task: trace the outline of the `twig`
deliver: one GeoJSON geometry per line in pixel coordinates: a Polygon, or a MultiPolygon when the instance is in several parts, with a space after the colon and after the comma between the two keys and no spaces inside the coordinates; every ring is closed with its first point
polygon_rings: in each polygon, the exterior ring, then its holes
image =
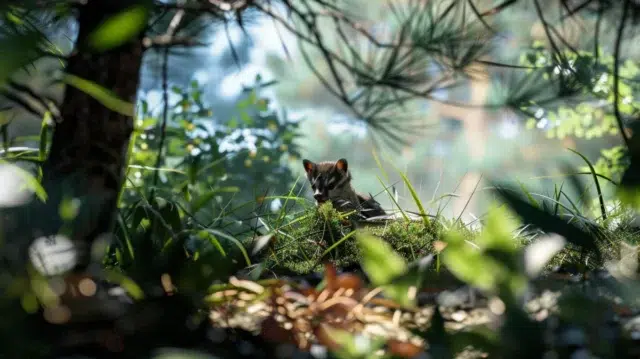
{"type": "MultiPolygon", "coordinates": [[[[165,47],[163,53],[162,80],[163,102],[163,118],[162,120],[160,138],[158,148],[158,155],[156,161],[155,168],[159,168],[162,161],[162,157],[166,135],[166,127],[168,120],[169,103],[168,94],[168,63],[169,47],[165,47]]],[[[183,17],[185,12],[183,9],[179,9],[172,19],[165,34],[168,38],[172,38],[183,17]]],[[[155,171],[149,197],[151,200],[153,198],[159,177],[159,171],[155,171]]]]}
{"type": "Polygon", "coordinates": [[[594,31],[594,58],[596,66],[599,65],[599,45],[600,29],[604,11],[601,6],[598,10],[597,18],[594,31]]]}
{"type": "Polygon", "coordinates": [[[17,91],[25,93],[38,102],[41,106],[49,111],[56,122],[61,122],[61,116],[60,111],[51,98],[43,98],[43,96],[37,93],[29,87],[25,85],[18,83],[13,80],[9,80],[7,83],[9,86],[17,91]],[[49,103],[45,100],[51,101],[49,103]]]}
{"type": "Polygon", "coordinates": [[[572,9],[569,9],[567,5],[563,2],[567,11],[567,13],[562,16],[561,21],[566,19],[567,18],[571,17],[586,7],[594,1],[592,0],[586,0],[581,4],[577,6],[572,9]]]}
{"type": "Polygon", "coordinates": [[[143,40],[143,45],[147,48],[160,48],[181,46],[188,47],[204,46],[208,46],[209,44],[195,40],[190,37],[184,37],[160,35],[155,37],[145,37],[143,40]]]}
{"type": "Polygon", "coordinates": [[[17,104],[25,110],[30,113],[38,117],[42,118],[45,112],[41,109],[38,108],[28,101],[27,101],[20,97],[13,94],[5,89],[0,89],[0,96],[4,97],[8,100],[17,104]]]}
{"type": "Polygon", "coordinates": [[[617,33],[614,51],[613,87],[614,95],[614,112],[621,135],[627,148],[630,149],[630,142],[625,131],[624,123],[619,106],[619,67],[620,49],[628,11],[630,3],[630,0],[625,0],[621,18],[617,33]]]}
{"type": "Polygon", "coordinates": [[[489,10],[482,13],[481,15],[482,17],[494,15],[508,7],[514,4],[517,0],[507,0],[502,3],[489,10]]]}

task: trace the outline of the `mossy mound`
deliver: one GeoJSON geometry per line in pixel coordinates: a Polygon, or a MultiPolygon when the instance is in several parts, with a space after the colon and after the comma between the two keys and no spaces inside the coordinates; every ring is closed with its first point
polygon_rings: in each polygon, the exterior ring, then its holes
{"type": "Polygon", "coordinates": [[[380,223],[370,223],[360,222],[336,211],[329,203],[317,208],[310,208],[292,224],[285,226],[280,230],[284,233],[276,238],[272,250],[267,252],[265,260],[268,268],[274,271],[283,270],[303,274],[321,270],[322,263],[328,260],[340,267],[347,267],[358,263],[360,259],[356,242],[357,231],[366,231],[388,242],[393,248],[397,252],[409,261],[416,260],[433,252],[433,242],[441,236],[444,228],[438,220],[431,219],[426,223],[422,221],[391,220],[380,223]]]}
{"type": "MultiPolygon", "coordinates": [[[[408,221],[401,219],[370,223],[358,221],[351,216],[339,213],[328,203],[322,206],[308,208],[284,225],[280,226],[270,249],[263,251],[263,257],[259,259],[270,271],[301,274],[306,274],[322,270],[322,263],[329,261],[342,268],[358,264],[360,260],[356,239],[358,231],[366,231],[388,242],[392,248],[409,262],[419,259],[434,252],[434,242],[442,239],[447,231],[454,229],[470,242],[475,242],[475,238],[479,232],[457,221],[440,218],[431,218],[426,222],[419,220],[408,221]]],[[[622,225],[613,230],[599,228],[599,240],[597,245],[602,255],[601,261],[596,261],[594,255],[588,255],[575,245],[569,244],[547,264],[546,270],[550,271],[559,266],[582,267],[586,263],[589,268],[600,267],[607,261],[619,258],[620,243],[624,242],[637,246],[640,237],[637,229],[622,225]]],[[[525,246],[536,240],[538,234],[521,231],[513,238],[519,245],[525,246]]]]}

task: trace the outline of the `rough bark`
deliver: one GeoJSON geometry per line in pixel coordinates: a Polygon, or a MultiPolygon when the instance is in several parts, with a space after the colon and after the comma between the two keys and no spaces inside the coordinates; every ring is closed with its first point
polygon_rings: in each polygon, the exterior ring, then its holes
{"type": "MultiPolygon", "coordinates": [[[[49,156],[43,166],[43,185],[49,196],[47,207],[56,214],[60,201],[66,198],[76,198],[83,201],[72,229],[71,237],[81,254],[85,254],[94,240],[102,234],[111,233],[118,195],[123,182],[123,173],[129,140],[133,130],[133,118],[111,110],[89,95],[71,86],[67,86],[61,109],[62,121],[55,125],[49,156]]],[[[87,38],[102,21],[132,5],[133,1],[119,0],[91,0],[79,7],[78,19],[79,31],[74,52],[70,55],[66,68],[66,73],[94,82],[113,92],[122,100],[135,103],[143,52],[141,37],[135,38],[123,45],[104,52],[93,51],[87,44],[87,38]]],[[[41,228],[45,235],[59,231],[60,222],[53,220],[41,228]]],[[[78,267],[86,266],[86,258],[81,257],[78,267]]]]}

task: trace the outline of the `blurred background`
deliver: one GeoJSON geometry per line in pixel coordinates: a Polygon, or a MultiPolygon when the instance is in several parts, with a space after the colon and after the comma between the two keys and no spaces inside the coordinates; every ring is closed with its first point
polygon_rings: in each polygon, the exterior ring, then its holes
{"type": "MultiPolygon", "coordinates": [[[[168,58],[168,74],[170,106],[178,108],[168,119],[176,127],[182,122],[180,105],[186,98],[181,89],[197,89],[197,98],[212,111],[198,114],[194,119],[204,130],[223,129],[224,135],[216,137],[217,148],[203,147],[196,141],[174,144],[175,159],[185,155],[177,148],[186,146],[186,151],[214,151],[203,161],[214,162],[217,157],[231,156],[235,161],[222,164],[228,173],[233,166],[254,176],[235,183],[249,197],[259,198],[265,181],[273,192],[286,193],[297,177],[303,174],[301,159],[307,158],[314,161],[348,159],[357,191],[373,193],[386,209],[394,206],[382,184],[395,185],[400,206],[415,210],[413,201],[396,170],[404,171],[424,203],[432,203],[431,212],[440,210],[447,216],[461,216],[467,222],[482,214],[489,202],[482,180],[488,176],[500,179],[508,173],[536,192],[549,193],[561,179],[549,166],[561,159],[584,167],[584,161],[564,148],[576,149],[595,163],[601,156],[601,151],[622,144],[613,122],[596,118],[590,123],[572,117],[571,113],[549,116],[541,110],[528,117],[508,110],[495,110],[485,106],[508,80],[508,76],[502,77],[501,68],[488,70],[480,64],[474,71],[475,76],[466,84],[437,92],[431,100],[411,100],[398,114],[397,121],[411,126],[411,131],[399,135],[407,142],[399,146],[391,146],[377,136],[327,91],[305,62],[297,39],[271,18],[248,14],[242,30],[235,22],[212,24],[197,19],[189,24],[204,46],[170,50],[168,58]],[[264,84],[257,93],[267,101],[271,116],[260,124],[242,111],[241,103],[258,83],[264,84]],[[277,125],[284,140],[275,145],[257,132],[277,125]],[[287,175],[266,180],[263,173],[274,172],[287,175]],[[589,127],[597,125],[605,129],[589,132],[589,127]],[[383,170],[378,167],[374,151],[380,160],[383,170]]],[[[536,42],[546,42],[544,30],[531,6],[523,4],[499,13],[492,19],[495,29],[508,29],[496,37],[484,59],[488,61],[522,65],[522,52],[536,42]],[[518,22],[534,26],[517,26],[518,22]]],[[[145,55],[139,95],[139,123],[146,117],[159,117],[162,111],[162,51],[150,50],[145,55]]],[[[4,114],[14,146],[36,146],[42,119],[16,108],[4,114]]],[[[351,10],[366,20],[362,25],[373,32],[385,33],[393,20],[387,1],[351,1],[351,10]]],[[[42,59],[37,65],[39,71],[29,73],[22,81],[34,88],[40,88],[53,98],[61,99],[60,87],[46,86],[48,74],[59,66],[54,59],[42,59]]],[[[594,39],[581,38],[581,28],[586,24],[579,15],[562,24],[563,37],[582,47],[594,39]]],[[[52,37],[64,53],[71,48],[74,25],[70,22],[67,28],[54,30],[52,37]]],[[[153,165],[151,150],[145,158],[145,143],[154,139],[152,134],[137,141],[137,160],[142,165],[153,165]]],[[[324,62],[318,60],[318,72],[328,73],[324,62]]],[[[494,1],[480,1],[477,6],[489,8],[494,1]]],[[[142,182],[143,173],[132,173],[142,182]]],[[[607,41],[601,40],[601,46],[608,46],[607,41]]],[[[396,6],[402,6],[403,1],[395,1],[396,6]]],[[[332,27],[331,21],[322,26],[332,27]]]]}

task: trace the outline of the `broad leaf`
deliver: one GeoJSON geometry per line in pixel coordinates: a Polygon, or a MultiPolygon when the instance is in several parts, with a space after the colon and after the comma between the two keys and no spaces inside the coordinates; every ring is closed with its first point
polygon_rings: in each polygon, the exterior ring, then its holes
{"type": "Polygon", "coordinates": [[[484,290],[492,290],[496,288],[500,279],[498,275],[506,271],[496,261],[485,255],[477,249],[467,244],[461,234],[454,230],[445,235],[445,241],[449,244],[441,254],[443,263],[453,274],[461,280],[471,285],[484,290]]]}
{"type": "Polygon", "coordinates": [[[534,207],[531,204],[515,195],[514,191],[504,186],[496,186],[498,195],[502,197],[513,210],[522,218],[523,222],[534,225],[546,232],[556,233],[564,237],[567,241],[595,254],[597,258],[601,258],[601,254],[597,245],[598,239],[597,233],[588,232],[550,213],[534,207]]]}
{"type": "Polygon", "coordinates": [[[0,40],[0,85],[3,85],[6,80],[18,70],[31,63],[40,57],[38,51],[38,47],[44,40],[41,34],[36,31],[30,31],[23,34],[14,34],[3,36],[0,40]]]}
{"type": "Polygon", "coordinates": [[[367,234],[359,234],[357,237],[359,246],[362,256],[362,267],[375,286],[383,286],[384,293],[399,304],[406,307],[415,305],[415,297],[409,295],[411,291],[411,287],[416,287],[418,277],[410,277],[406,276],[408,269],[407,264],[401,256],[395,252],[389,244],[374,236],[367,234]]]}
{"type": "Polygon", "coordinates": [[[132,103],[122,100],[113,92],[96,83],[71,74],[65,74],[62,79],[63,82],[76,88],[88,94],[98,101],[107,108],[126,116],[133,116],[134,112],[134,106],[132,103]]]}
{"type": "Polygon", "coordinates": [[[123,44],[142,32],[146,26],[150,13],[150,8],[142,4],[132,6],[117,14],[110,17],[99,26],[90,34],[88,39],[90,46],[99,51],[105,51],[123,44]]]}
{"type": "Polygon", "coordinates": [[[388,283],[396,277],[406,272],[407,265],[402,257],[396,253],[390,245],[382,240],[372,235],[365,233],[358,233],[357,238],[362,257],[362,265],[364,270],[374,285],[383,285],[388,283]]]}

